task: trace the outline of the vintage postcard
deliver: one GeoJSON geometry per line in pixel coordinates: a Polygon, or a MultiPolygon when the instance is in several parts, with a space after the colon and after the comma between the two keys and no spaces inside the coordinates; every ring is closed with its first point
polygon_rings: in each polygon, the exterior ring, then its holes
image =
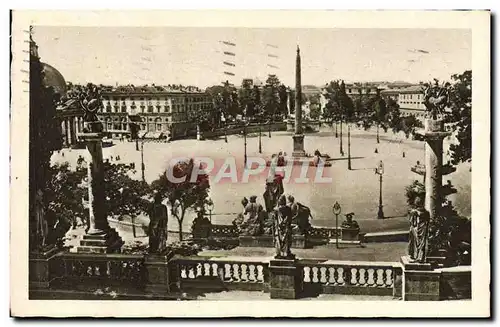
{"type": "Polygon", "coordinates": [[[14,11],[12,32],[11,175],[11,314],[22,317],[490,317],[490,12],[486,11],[76,11],[14,11]]]}

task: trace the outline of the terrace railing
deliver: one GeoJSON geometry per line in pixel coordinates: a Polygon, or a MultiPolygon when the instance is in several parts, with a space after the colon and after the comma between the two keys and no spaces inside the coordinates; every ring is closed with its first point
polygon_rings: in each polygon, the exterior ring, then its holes
{"type": "Polygon", "coordinates": [[[315,293],[347,294],[380,295],[396,295],[398,292],[399,282],[402,272],[401,267],[398,263],[388,262],[339,261],[299,260],[297,264],[301,270],[302,276],[302,286],[304,294],[315,293]]]}
{"type": "Polygon", "coordinates": [[[180,290],[191,289],[201,289],[218,291],[223,290],[249,290],[262,291],[267,290],[269,280],[268,263],[266,262],[247,260],[229,260],[221,258],[207,258],[194,256],[192,257],[174,257],[173,261],[177,268],[177,277],[179,284],[180,290]]]}

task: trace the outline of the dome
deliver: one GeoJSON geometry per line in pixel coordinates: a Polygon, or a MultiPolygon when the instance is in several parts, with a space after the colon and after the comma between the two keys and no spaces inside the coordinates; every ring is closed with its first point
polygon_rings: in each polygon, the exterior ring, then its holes
{"type": "Polygon", "coordinates": [[[41,63],[43,68],[44,78],[43,82],[46,87],[53,87],[54,91],[61,96],[63,96],[66,94],[67,88],[65,79],[59,71],[53,67],[45,63],[41,63]]]}

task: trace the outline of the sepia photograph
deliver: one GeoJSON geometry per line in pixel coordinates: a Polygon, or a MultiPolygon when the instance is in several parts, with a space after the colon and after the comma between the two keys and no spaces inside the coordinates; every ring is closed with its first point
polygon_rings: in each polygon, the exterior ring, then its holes
{"type": "Polygon", "coordinates": [[[405,13],[391,22],[388,12],[351,12],[334,26],[329,18],[347,14],[339,12],[233,12],[249,20],[235,24],[230,12],[166,12],[144,13],[82,12],[80,21],[71,21],[79,12],[29,12],[14,14],[17,42],[12,48],[18,64],[12,66],[14,96],[12,102],[11,172],[15,180],[11,186],[11,241],[21,245],[11,248],[11,283],[25,286],[11,291],[12,315],[93,316],[91,308],[104,309],[97,316],[217,316],[266,316],[311,316],[320,308],[338,306],[330,316],[392,316],[387,310],[400,307],[407,317],[432,314],[442,305],[443,316],[459,316],[476,311],[489,316],[489,212],[489,89],[489,11],[405,13]],[[131,300],[160,305],[156,311],[113,310],[112,305],[127,305],[131,300]],[[161,24],[162,17],[185,16],[184,24],[161,24]],[[220,311],[189,312],[208,303],[220,311]],[[49,304],[56,299],[68,304],[59,312],[49,304]],[[162,301],[187,308],[179,312],[161,305],[162,301]],[[257,302],[262,314],[254,314],[248,306],[257,302]],[[274,15],[284,25],[266,23],[274,15]],[[301,14],[313,21],[302,25],[301,14]],[[355,23],[347,17],[360,16],[355,23]]]}

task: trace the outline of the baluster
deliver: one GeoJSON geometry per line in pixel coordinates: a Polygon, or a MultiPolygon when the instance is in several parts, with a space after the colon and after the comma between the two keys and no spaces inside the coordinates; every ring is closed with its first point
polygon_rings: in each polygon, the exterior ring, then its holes
{"type": "Polygon", "coordinates": [[[389,287],[394,285],[394,278],[393,271],[392,269],[387,269],[385,270],[386,274],[385,285],[389,287]]]}
{"type": "Polygon", "coordinates": [[[184,279],[188,278],[187,273],[187,268],[185,264],[179,264],[180,274],[181,279],[184,279]]]}
{"type": "Polygon", "coordinates": [[[203,267],[204,269],[203,263],[197,263],[196,265],[196,269],[195,278],[198,277],[202,277],[204,275],[203,272],[203,267]]]}
{"type": "Polygon", "coordinates": [[[303,278],[304,283],[310,283],[311,281],[311,268],[307,266],[304,266],[303,271],[304,269],[304,280],[303,278]]]}
{"type": "Polygon", "coordinates": [[[232,278],[231,269],[232,268],[230,264],[224,264],[225,271],[224,280],[227,281],[231,281],[232,278]]]}
{"type": "Polygon", "coordinates": [[[385,286],[385,278],[384,273],[385,273],[384,269],[380,269],[380,268],[376,270],[376,286],[385,286]]]}
{"type": "Polygon", "coordinates": [[[349,270],[350,274],[350,278],[349,280],[351,285],[358,285],[358,269],[356,268],[351,267],[349,270]]]}
{"type": "Polygon", "coordinates": [[[194,264],[190,264],[187,266],[188,272],[188,278],[190,279],[194,279],[196,277],[195,272],[196,266],[192,265],[194,264]]]}
{"type": "Polygon", "coordinates": [[[342,267],[338,267],[336,270],[337,274],[336,275],[336,283],[339,285],[344,285],[346,281],[346,270],[342,267]]]}
{"type": "Polygon", "coordinates": [[[336,268],[332,267],[329,267],[328,270],[328,277],[327,283],[328,285],[332,285],[336,284],[336,268]]]}
{"type": "Polygon", "coordinates": [[[264,268],[261,264],[257,265],[257,281],[262,283],[265,282],[264,273],[264,268]]]}
{"type": "Polygon", "coordinates": [[[207,262],[206,262],[204,263],[203,264],[204,275],[202,276],[209,277],[211,276],[211,264],[207,262]]]}
{"type": "Polygon", "coordinates": [[[317,267],[312,267],[313,274],[312,281],[313,283],[317,283],[319,281],[318,274],[319,268],[317,267]]]}
{"type": "Polygon", "coordinates": [[[248,266],[247,264],[243,264],[240,266],[241,270],[241,281],[243,282],[247,282],[249,281],[248,276],[248,266]]]}
{"type": "Polygon", "coordinates": [[[365,268],[360,268],[359,271],[359,276],[358,283],[362,286],[366,286],[366,272],[367,272],[365,268]]]}
{"type": "Polygon", "coordinates": [[[111,273],[112,269],[111,271],[111,263],[112,262],[108,261],[106,263],[106,276],[111,277],[112,274],[111,273]]]}
{"type": "Polygon", "coordinates": [[[221,281],[224,281],[225,269],[223,264],[219,264],[221,265],[217,265],[217,275],[221,281]]]}
{"type": "Polygon", "coordinates": [[[372,268],[368,268],[370,269],[367,269],[367,282],[368,286],[374,286],[376,283],[376,270],[372,268]]]}
{"type": "Polygon", "coordinates": [[[253,283],[257,281],[256,276],[256,268],[254,264],[249,264],[248,267],[248,276],[249,282],[251,282],[253,283]]]}
{"type": "Polygon", "coordinates": [[[212,272],[211,276],[216,277],[218,276],[218,265],[215,263],[213,263],[211,264],[212,272]]]}
{"type": "Polygon", "coordinates": [[[318,272],[319,270],[319,281],[322,285],[323,284],[327,283],[328,279],[327,277],[328,271],[329,270],[325,267],[319,267],[318,272]]]}
{"type": "Polygon", "coordinates": [[[233,269],[233,281],[238,282],[240,281],[240,266],[236,263],[235,263],[232,265],[233,269]]]}

